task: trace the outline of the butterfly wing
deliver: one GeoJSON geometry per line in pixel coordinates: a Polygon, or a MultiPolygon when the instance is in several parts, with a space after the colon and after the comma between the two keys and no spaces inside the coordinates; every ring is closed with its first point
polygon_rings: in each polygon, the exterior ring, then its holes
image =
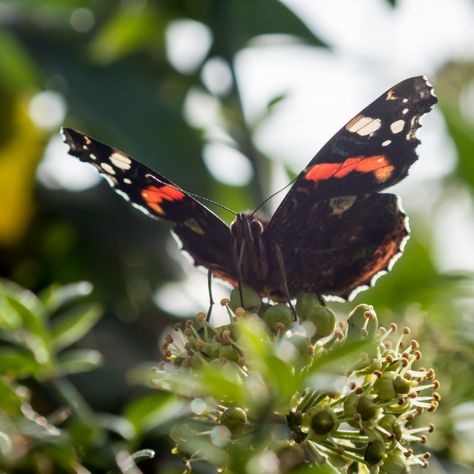
{"type": "Polygon", "coordinates": [[[347,299],[355,295],[360,288],[374,283],[381,274],[388,271],[401,253],[409,235],[406,217],[399,205],[399,199],[395,194],[374,194],[346,196],[326,199],[314,203],[304,218],[291,223],[291,228],[282,227],[274,239],[281,247],[290,295],[294,297],[303,292],[313,292],[318,294],[336,296],[347,299]]]}
{"type": "Polygon", "coordinates": [[[398,205],[395,197],[387,198],[376,193],[402,180],[408,173],[409,168],[417,159],[416,148],[419,143],[416,134],[422,115],[428,112],[437,101],[431,86],[424,77],[414,77],[401,82],[387,91],[353,118],[327,142],[300,174],[272,218],[265,232],[267,240],[277,242],[282,251],[288,282],[293,281],[293,292],[310,291],[346,297],[359,286],[369,283],[376,274],[386,269],[393,257],[398,254],[408,232],[405,228],[405,217],[398,205]],[[295,247],[304,255],[312,255],[313,263],[303,278],[292,262],[295,247]],[[330,267],[333,275],[345,274],[351,281],[335,283],[327,273],[330,267]],[[329,249],[323,242],[331,242],[335,250],[328,253],[329,249]],[[363,229],[371,229],[374,225],[374,239],[363,229]],[[344,236],[343,240],[331,233],[337,232],[344,236]],[[386,206],[385,212],[379,211],[378,206],[386,206]],[[347,228],[340,227],[342,221],[347,228]],[[344,246],[345,239],[351,240],[344,246]]]}
{"type": "Polygon", "coordinates": [[[101,175],[105,177],[114,190],[133,205],[151,217],[168,220],[174,223],[173,231],[182,243],[182,250],[190,254],[195,264],[209,268],[210,264],[216,266],[227,279],[236,278],[234,266],[231,258],[232,239],[228,226],[211,211],[175,184],[123,152],[100,142],[76,130],[63,127],[62,132],[65,142],[69,147],[69,153],[82,161],[93,165],[101,175]]]}

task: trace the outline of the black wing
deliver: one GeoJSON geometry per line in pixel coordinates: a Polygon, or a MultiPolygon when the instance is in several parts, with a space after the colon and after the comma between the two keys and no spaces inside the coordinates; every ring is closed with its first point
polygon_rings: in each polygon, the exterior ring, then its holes
{"type": "Polygon", "coordinates": [[[182,243],[182,249],[190,254],[196,264],[208,268],[213,265],[220,269],[223,279],[236,279],[236,273],[231,259],[232,239],[228,226],[211,211],[183,190],[173,183],[120,150],[115,149],[71,128],[62,128],[65,143],[69,146],[69,154],[95,167],[101,175],[105,177],[114,190],[133,205],[152,217],[169,220],[175,223],[173,230],[182,243]]]}
{"type": "Polygon", "coordinates": [[[290,291],[293,295],[303,291],[315,291],[321,294],[338,295],[346,299],[353,290],[370,282],[376,274],[387,269],[394,257],[399,253],[408,233],[403,212],[399,208],[396,196],[376,194],[380,191],[400,181],[406,176],[411,165],[417,160],[416,147],[420,143],[416,136],[421,116],[429,111],[437,101],[431,86],[424,77],[414,77],[401,82],[387,91],[353,118],[327,142],[301,173],[273,216],[265,232],[265,238],[278,244],[282,250],[290,291]],[[295,257],[295,248],[300,255],[295,257]]]}
{"type": "Polygon", "coordinates": [[[274,236],[282,251],[290,296],[294,297],[303,292],[313,292],[322,295],[331,295],[347,299],[355,295],[357,289],[374,283],[376,278],[389,270],[402,251],[409,234],[406,216],[400,208],[398,196],[391,194],[356,195],[326,199],[315,203],[304,218],[291,223],[291,228],[282,227],[278,236],[274,236]]]}

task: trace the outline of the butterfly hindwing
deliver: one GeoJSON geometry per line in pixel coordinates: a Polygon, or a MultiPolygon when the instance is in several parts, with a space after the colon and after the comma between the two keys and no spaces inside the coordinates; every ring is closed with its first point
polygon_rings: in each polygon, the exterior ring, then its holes
{"type": "Polygon", "coordinates": [[[222,269],[223,275],[231,279],[235,274],[232,261],[229,257],[231,255],[232,241],[228,226],[211,211],[186,192],[170,181],[123,152],[98,141],[83,133],[70,128],[62,128],[65,143],[69,146],[69,153],[82,161],[93,165],[107,180],[114,190],[136,207],[152,217],[169,220],[175,223],[173,230],[182,243],[182,249],[190,254],[196,265],[201,265],[207,268],[212,265],[222,269]]]}
{"type": "Polygon", "coordinates": [[[326,199],[313,203],[305,215],[305,219],[297,220],[282,225],[279,233],[272,236],[272,241],[277,243],[282,251],[290,295],[295,296],[302,292],[313,292],[323,295],[338,296],[346,300],[357,288],[374,283],[374,276],[388,270],[400,253],[409,235],[406,216],[400,208],[398,196],[391,194],[375,194],[343,196],[326,199]]]}

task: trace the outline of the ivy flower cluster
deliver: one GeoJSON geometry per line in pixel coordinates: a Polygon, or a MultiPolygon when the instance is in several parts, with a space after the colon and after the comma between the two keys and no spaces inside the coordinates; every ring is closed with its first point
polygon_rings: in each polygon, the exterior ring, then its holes
{"type": "Polygon", "coordinates": [[[337,321],[335,314],[312,294],[300,294],[296,304],[297,322],[287,304],[265,304],[251,289],[243,288],[243,307],[237,290],[221,302],[228,312],[230,323],[220,327],[210,325],[203,314],[174,327],[164,338],[162,346],[164,360],[153,376],[155,386],[188,401],[189,408],[173,426],[171,436],[175,443],[174,453],[183,456],[186,474],[201,462],[215,466],[219,472],[250,474],[255,472],[273,474],[283,473],[298,469],[326,468],[330,472],[408,473],[413,465],[428,467],[430,455],[423,447],[434,428],[433,424],[419,422],[420,415],[435,411],[440,400],[439,385],[433,370],[422,366],[422,353],[419,343],[410,337],[410,328],[398,329],[395,323],[382,327],[372,306],[361,304],[355,307],[345,321],[337,321]]]}

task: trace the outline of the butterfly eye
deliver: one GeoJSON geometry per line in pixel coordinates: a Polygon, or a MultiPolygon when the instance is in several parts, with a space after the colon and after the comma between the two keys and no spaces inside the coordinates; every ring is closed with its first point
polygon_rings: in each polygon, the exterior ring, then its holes
{"type": "Polygon", "coordinates": [[[256,220],[255,220],[250,223],[251,231],[253,236],[256,237],[260,236],[263,232],[263,226],[261,222],[256,220]]]}

